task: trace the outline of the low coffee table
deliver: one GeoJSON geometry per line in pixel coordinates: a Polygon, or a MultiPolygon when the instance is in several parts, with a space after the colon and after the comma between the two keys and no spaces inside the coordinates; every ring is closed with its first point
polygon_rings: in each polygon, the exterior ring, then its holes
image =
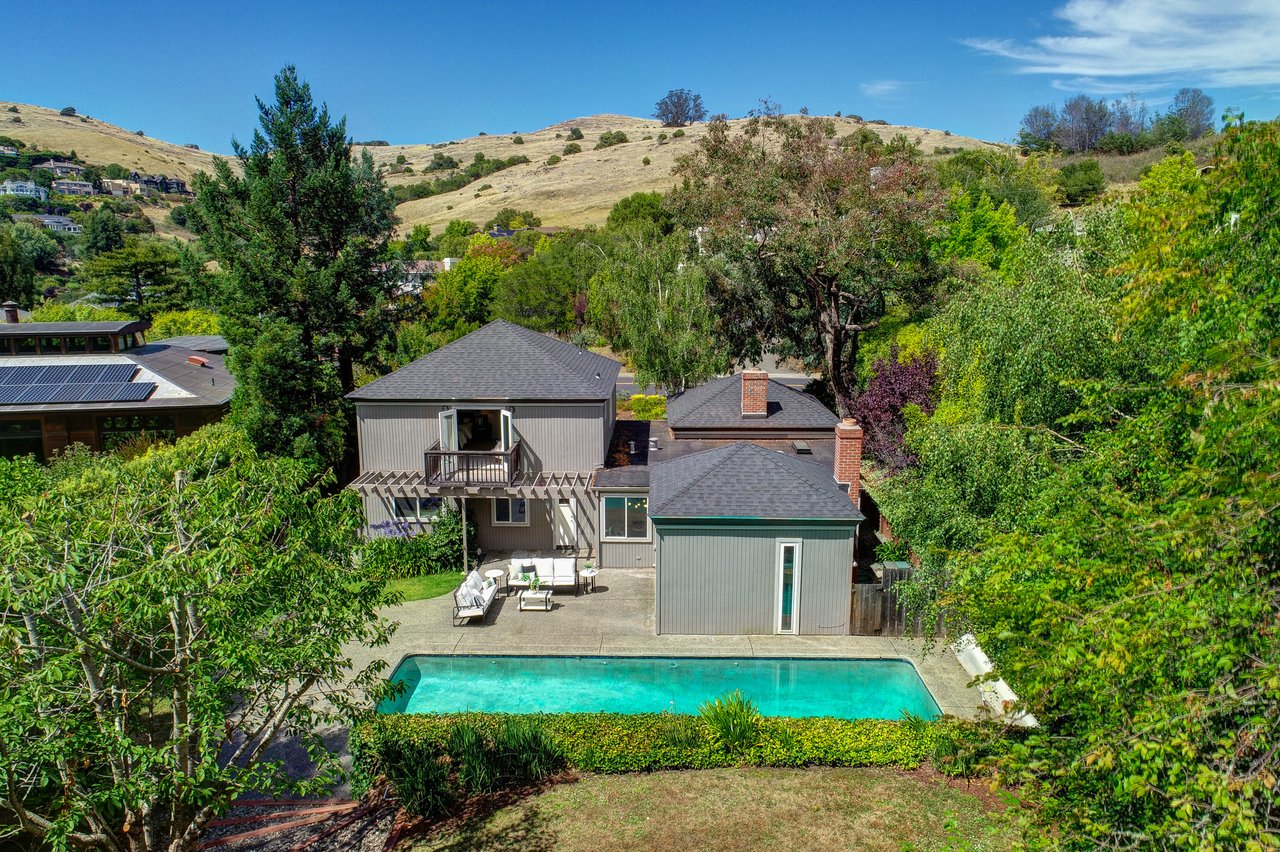
{"type": "Polygon", "coordinates": [[[551,590],[540,589],[538,590],[524,590],[519,593],[518,611],[533,610],[551,611],[551,590]]]}

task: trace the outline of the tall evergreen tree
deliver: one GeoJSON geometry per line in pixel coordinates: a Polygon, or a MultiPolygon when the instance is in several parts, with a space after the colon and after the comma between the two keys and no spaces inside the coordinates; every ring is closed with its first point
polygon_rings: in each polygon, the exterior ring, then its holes
{"type": "Polygon", "coordinates": [[[229,364],[239,383],[232,409],[261,449],[300,457],[315,456],[350,473],[354,460],[354,411],[343,397],[355,388],[354,367],[380,349],[393,330],[385,307],[393,295],[394,270],[387,247],[394,222],[394,203],[366,151],[354,160],[343,119],[332,122],[326,105],[315,106],[310,88],[290,65],[275,77],[275,103],[258,102],[261,124],[247,148],[233,142],[241,176],[224,160],[215,161],[214,174],[196,176],[197,210],[205,229],[203,244],[227,273],[218,309],[231,349],[229,364]]]}

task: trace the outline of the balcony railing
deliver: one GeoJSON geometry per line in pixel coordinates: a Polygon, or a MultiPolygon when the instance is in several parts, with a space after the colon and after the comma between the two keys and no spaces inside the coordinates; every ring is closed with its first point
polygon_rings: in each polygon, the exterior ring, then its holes
{"type": "Polygon", "coordinates": [[[509,451],[442,451],[437,443],[425,453],[425,471],[428,484],[439,485],[448,484],[470,486],[511,486],[520,472],[522,444],[518,439],[509,451]]]}

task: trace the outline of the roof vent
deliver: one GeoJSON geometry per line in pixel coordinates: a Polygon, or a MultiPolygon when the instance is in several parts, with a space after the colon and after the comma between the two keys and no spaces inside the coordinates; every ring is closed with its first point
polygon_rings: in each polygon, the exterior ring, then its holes
{"type": "Polygon", "coordinates": [[[197,355],[190,355],[187,359],[187,363],[199,367],[207,367],[209,363],[208,359],[197,355]]]}

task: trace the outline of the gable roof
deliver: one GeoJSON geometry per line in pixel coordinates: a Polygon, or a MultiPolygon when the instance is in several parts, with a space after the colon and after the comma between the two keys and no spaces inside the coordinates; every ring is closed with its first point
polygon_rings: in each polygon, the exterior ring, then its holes
{"type": "Polygon", "coordinates": [[[359,401],[433,400],[604,400],[613,396],[620,363],[506,321],[499,319],[351,393],[348,398],[359,401]]]}
{"type": "Polygon", "coordinates": [[[861,520],[863,516],[834,478],[829,466],[792,457],[746,442],[737,443],[650,465],[650,517],[790,519],[861,520]]]}
{"type": "Polygon", "coordinates": [[[755,428],[766,429],[795,428],[832,429],[839,422],[837,417],[816,398],[772,379],[768,379],[768,409],[765,417],[745,418],[741,413],[742,374],[734,374],[690,389],[668,400],[667,417],[669,425],[676,429],[701,428],[755,428]]]}

